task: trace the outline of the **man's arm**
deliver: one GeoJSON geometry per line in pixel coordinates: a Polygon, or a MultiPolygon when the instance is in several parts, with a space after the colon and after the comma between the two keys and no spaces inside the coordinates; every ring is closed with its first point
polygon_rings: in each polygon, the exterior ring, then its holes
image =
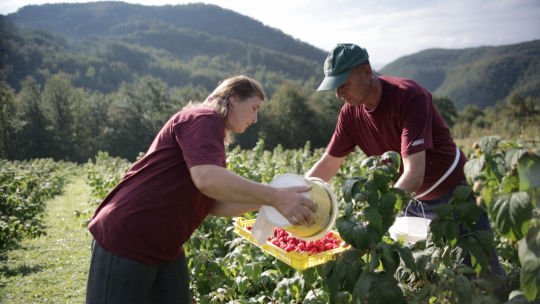
{"type": "Polygon", "coordinates": [[[213,207],[210,211],[210,215],[214,216],[225,217],[235,217],[250,212],[255,211],[260,209],[261,205],[251,204],[240,204],[224,202],[219,200],[215,202],[213,207]]]}
{"type": "Polygon", "coordinates": [[[307,177],[317,177],[327,182],[337,173],[340,167],[344,161],[346,157],[339,157],[341,158],[331,156],[326,152],[321,159],[304,175],[307,177]]]}
{"type": "Polygon", "coordinates": [[[423,151],[410,155],[403,159],[404,172],[397,182],[394,187],[402,189],[412,193],[416,191],[420,188],[423,183],[424,176],[425,170],[425,151],[423,151]]]}

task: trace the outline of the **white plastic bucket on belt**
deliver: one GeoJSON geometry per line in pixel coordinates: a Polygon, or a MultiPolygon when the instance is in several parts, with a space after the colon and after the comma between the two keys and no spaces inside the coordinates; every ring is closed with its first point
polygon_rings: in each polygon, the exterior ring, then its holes
{"type": "Polygon", "coordinates": [[[274,178],[268,185],[277,188],[282,188],[296,186],[304,186],[311,185],[314,187],[308,192],[300,193],[304,196],[315,202],[318,208],[318,212],[314,216],[315,222],[310,225],[304,225],[294,226],[282,215],[275,208],[268,206],[262,206],[260,210],[264,210],[267,219],[273,225],[282,228],[290,233],[294,236],[299,239],[308,241],[320,239],[325,235],[334,227],[339,210],[337,199],[334,193],[326,182],[318,178],[308,178],[289,173],[285,173],[274,178]]]}
{"type": "MultiPolygon", "coordinates": [[[[397,217],[395,221],[394,225],[389,228],[389,233],[391,238],[396,241],[401,237],[405,235],[403,241],[405,246],[409,246],[419,241],[427,239],[429,229],[430,219],[425,218],[425,213],[424,218],[418,217],[407,217],[406,214],[408,208],[412,202],[410,202],[405,211],[405,215],[402,217],[397,217]]],[[[423,212],[423,206],[421,205],[422,209],[423,212]]],[[[421,204],[423,203],[417,202],[421,204]]]]}

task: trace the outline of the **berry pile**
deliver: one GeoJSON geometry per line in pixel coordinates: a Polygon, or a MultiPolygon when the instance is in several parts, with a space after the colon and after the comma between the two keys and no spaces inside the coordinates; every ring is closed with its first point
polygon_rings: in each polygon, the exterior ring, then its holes
{"type": "MultiPolygon", "coordinates": [[[[311,241],[304,241],[291,236],[284,230],[278,227],[274,227],[274,237],[269,237],[268,240],[274,245],[286,251],[286,252],[295,251],[299,253],[304,252],[308,252],[310,255],[324,252],[330,250],[338,248],[341,241],[339,238],[334,237],[334,233],[330,232],[325,236],[319,240],[311,241]]],[[[246,229],[250,230],[253,228],[249,225],[246,229]]]]}

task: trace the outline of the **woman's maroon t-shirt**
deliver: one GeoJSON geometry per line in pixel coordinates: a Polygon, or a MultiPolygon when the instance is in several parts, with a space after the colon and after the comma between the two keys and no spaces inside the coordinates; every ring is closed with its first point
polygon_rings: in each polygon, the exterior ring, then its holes
{"type": "Polygon", "coordinates": [[[161,265],[177,259],[183,252],[183,245],[203,221],[213,206],[216,200],[202,194],[192,181],[189,168],[196,165],[210,164],[226,167],[226,158],[224,144],[225,130],[223,120],[215,110],[205,107],[195,107],[180,111],[167,122],[155,138],[145,156],[133,165],[119,184],[110,192],[97,209],[88,227],[98,244],[113,254],[152,265],[161,265]]]}
{"type": "MultiPolygon", "coordinates": [[[[329,154],[335,157],[343,157],[354,151],[356,144],[368,156],[381,155],[388,151],[398,152],[403,158],[422,151],[426,150],[426,166],[423,184],[416,193],[421,194],[430,188],[448,171],[454,161],[456,154],[456,146],[445,123],[433,104],[431,94],[416,82],[408,79],[380,76],[382,87],[382,94],[380,102],[375,110],[369,112],[363,105],[352,107],[346,104],[342,107],[336,129],[327,150],[329,154]]],[[[423,200],[429,200],[437,198],[453,188],[464,179],[463,167],[466,161],[465,155],[460,151],[459,163],[450,175],[438,186],[432,192],[420,198],[423,200]]]]}

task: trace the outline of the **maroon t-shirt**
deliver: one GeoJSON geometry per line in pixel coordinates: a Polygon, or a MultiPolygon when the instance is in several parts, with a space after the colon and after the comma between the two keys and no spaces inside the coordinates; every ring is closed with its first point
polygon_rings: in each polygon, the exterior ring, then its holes
{"type": "MultiPolygon", "coordinates": [[[[456,154],[456,146],[445,123],[433,104],[431,94],[414,80],[381,76],[382,94],[380,102],[375,110],[369,112],[363,105],[352,107],[346,103],[342,108],[336,128],[327,151],[333,157],[343,157],[354,151],[356,144],[367,156],[380,155],[388,151],[398,152],[403,158],[422,151],[426,150],[426,166],[423,185],[416,192],[419,196],[437,182],[448,170],[454,161],[456,154]]],[[[428,194],[419,199],[424,200],[430,200],[439,197],[454,187],[464,179],[463,167],[467,160],[464,154],[460,150],[460,159],[455,169],[443,182],[428,194]]],[[[404,173],[402,167],[400,174],[404,173]]]]}
{"type": "Polygon", "coordinates": [[[216,200],[202,194],[194,184],[188,169],[196,165],[210,164],[226,167],[226,157],[224,145],[225,130],[223,120],[215,110],[205,107],[195,107],[180,111],[169,120],[155,138],[145,156],[132,166],[121,181],[106,197],[97,209],[88,227],[98,244],[113,254],[152,265],[160,265],[173,261],[183,253],[183,245],[203,221],[213,206],[216,200]]]}

